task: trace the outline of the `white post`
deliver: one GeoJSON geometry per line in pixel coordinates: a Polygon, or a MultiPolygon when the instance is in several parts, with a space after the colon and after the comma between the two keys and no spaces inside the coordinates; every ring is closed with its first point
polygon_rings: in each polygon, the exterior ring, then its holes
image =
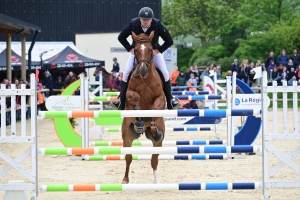
{"type": "MultiPolygon", "coordinates": [[[[236,91],[236,72],[233,73],[232,82],[232,86],[231,103],[231,109],[234,109],[235,107],[236,91]]],[[[235,117],[231,117],[231,127],[230,131],[231,129],[230,138],[230,142],[229,146],[234,146],[234,133],[235,117]]],[[[232,158],[234,155],[235,154],[231,154],[232,158]]]]}
{"type": "MultiPolygon", "coordinates": [[[[81,82],[80,87],[80,96],[82,97],[81,100],[81,110],[85,110],[85,101],[84,96],[85,98],[85,92],[88,92],[86,91],[85,90],[85,83],[83,74],[80,74],[80,78],[81,82]]],[[[81,122],[80,131],[82,139],[82,147],[86,147],[85,144],[86,144],[85,129],[85,122],[84,118],[81,118],[81,122]]]]}
{"type": "MultiPolygon", "coordinates": [[[[231,85],[233,81],[233,77],[229,76],[227,76],[226,79],[227,83],[226,81],[226,93],[227,97],[226,99],[227,109],[231,110],[232,108],[232,103],[231,105],[232,97],[232,87],[231,85]]],[[[229,116],[227,118],[227,145],[230,146],[231,136],[233,134],[232,125],[231,127],[232,118],[233,117],[229,116]]],[[[228,155],[229,157],[229,154],[228,155]]]]}
{"type": "MultiPolygon", "coordinates": [[[[84,81],[84,88],[85,92],[84,93],[84,97],[85,101],[84,102],[84,110],[88,111],[89,109],[89,86],[88,79],[84,78],[83,77],[84,81]]],[[[89,147],[89,118],[83,118],[84,120],[84,130],[85,142],[85,146],[86,148],[89,147]]]]}
{"type": "MultiPolygon", "coordinates": [[[[1,97],[1,138],[7,137],[6,136],[6,96],[4,95],[2,96],[1,97]]],[[[6,89],[6,85],[5,84],[1,84],[1,90],[2,90],[6,89]]]]}
{"type": "MultiPolygon", "coordinates": [[[[99,96],[103,96],[103,84],[102,71],[99,71],[99,82],[100,80],[99,87],[100,87],[99,96]]],[[[103,103],[101,100],[100,105],[100,110],[103,110],[103,103]]]]}
{"type": "MultiPolygon", "coordinates": [[[[11,136],[14,137],[16,136],[16,95],[11,95],[11,136]]],[[[16,89],[16,85],[15,84],[11,84],[11,88],[12,90],[16,89]]]]}

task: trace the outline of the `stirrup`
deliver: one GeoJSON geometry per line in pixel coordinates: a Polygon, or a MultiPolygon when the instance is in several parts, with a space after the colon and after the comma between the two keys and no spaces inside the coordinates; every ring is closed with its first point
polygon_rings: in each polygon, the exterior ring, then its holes
{"type": "MultiPolygon", "coordinates": [[[[175,109],[179,108],[180,106],[180,100],[176,97],[172,97],[175,99],[173,103],[173,100],[171,100],[170,104],[171,108],[170,109],[174,110],[175,109]]],[[[167,109],[169,109],[168,107],[167,105],[167,109]]]]}
{"type": "Polygon", "coordinates": [[[115,98],[113,99],[111,100],[109,105],[113,107],[115,109],[119,110],[121,104],[120,101],[116,102],[112,102],[115,101],[113,100],[117,98],[115,98]]]}

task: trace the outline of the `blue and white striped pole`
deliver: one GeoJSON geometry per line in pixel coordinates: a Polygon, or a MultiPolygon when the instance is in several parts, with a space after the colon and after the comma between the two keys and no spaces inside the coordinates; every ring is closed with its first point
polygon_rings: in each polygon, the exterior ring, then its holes
{"type": "Polygon", "coordinates": [[[187,96],[174,96],[180,100],[215,100],[226,99],[226,95],[210,95],[194,96],[191,95],[187,96]]]}

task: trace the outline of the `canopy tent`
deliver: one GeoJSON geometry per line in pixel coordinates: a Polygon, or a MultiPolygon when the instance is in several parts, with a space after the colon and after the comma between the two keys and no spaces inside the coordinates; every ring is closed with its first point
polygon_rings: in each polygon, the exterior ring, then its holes
{"type": "Polygon", "coordinates": [[[67,47],[57,54],[50,58],[44,61],[42,69],[46,70],[50,69],[63,68],[90,68],[94,67],[105,66],[105,61],[101,61],[89,58],[82,55],[77,52],[68,46],[67,47]]]}
{"type": "MultiPolygon", "coordinates": [[[[11,70],[16,71],[20,71],[21,69],[22,62],[22,58],[12,50],[11,51],[11,70]]],[[[4,49],[0,54],[0,71],[6,71],[8,69],[6,65],[6,49],[4,49]]],[[[39,62],[32,62],[32,65],[31,70],[40,69],[41,69],[41,66],[39,62]]],[[[28,60],[26,60],[26,71],[28,68],[28,60]]]]}

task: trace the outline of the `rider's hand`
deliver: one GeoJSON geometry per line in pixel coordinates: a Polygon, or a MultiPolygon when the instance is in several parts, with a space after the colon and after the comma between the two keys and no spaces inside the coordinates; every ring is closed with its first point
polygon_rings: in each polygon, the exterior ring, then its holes
{"type": "Polygon", "coordinates": [[[134,56],[134,49],[133,47],[130,51],[130,54],[131,52],[134,56]]]}
{"type": "Polygon", "coordinates": [[[156,56],[154,55],[161,53],[156,49],[153,50],[153,55],[156,56]]]}

